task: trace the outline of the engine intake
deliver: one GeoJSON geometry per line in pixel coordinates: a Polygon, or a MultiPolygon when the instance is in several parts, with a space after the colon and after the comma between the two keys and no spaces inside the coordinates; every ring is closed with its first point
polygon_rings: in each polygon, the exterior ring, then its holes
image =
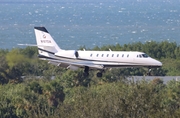
{"type": "Polygon", "coordinates": [[[78,58],[79,56],[79,55],[78,51],[75,51],[75,57],[78,58]]]}

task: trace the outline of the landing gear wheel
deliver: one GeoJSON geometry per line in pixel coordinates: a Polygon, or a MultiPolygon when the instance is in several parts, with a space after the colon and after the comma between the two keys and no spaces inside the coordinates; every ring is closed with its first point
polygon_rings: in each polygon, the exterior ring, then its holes
{"type": "Polygon", "coordinates": [[[82,74],[86,77],[87,76],[89,76],[89,67],[87,66],[85,66],[84,73],[82,74]]]}
{"type": "Polygon", "coordinates": [[[151,68],[149,68],[148,71],[147,75],[150,76],[151,76],[151,68]]]}
{"type": "Polygon", "coordinates": [[[102,77],[102,72],[98,72],[97,75],[97,77],[102,77]]]}
{"type": "Polygon", "coordinates": [[[85,72],[82,74],[86,77],[89,76],[89,73],[85,72]]]}

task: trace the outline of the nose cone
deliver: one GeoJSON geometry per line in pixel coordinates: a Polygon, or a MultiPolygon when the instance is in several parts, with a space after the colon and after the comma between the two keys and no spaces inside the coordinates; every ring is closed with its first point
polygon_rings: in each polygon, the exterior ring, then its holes
{"type": "Polygon", "coordinates": [[[159,61],[154,59],[154,64],[153,62],[154,67],[161,67],[162,65],[163,64],[159,61]]]}
{"type": "Polygon", "coordinates": [[[162,65],[163,64],[159,61],[157,61],[157,66],[161,67],[162,65]]]}

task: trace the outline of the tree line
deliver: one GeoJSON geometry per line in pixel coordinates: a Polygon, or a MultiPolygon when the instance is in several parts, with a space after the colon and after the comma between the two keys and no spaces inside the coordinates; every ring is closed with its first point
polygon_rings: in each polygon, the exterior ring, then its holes
{"type": "MultiPolygon", "coordinates": [[[[7,118],[11,117],[15,118],[30,117],[81,117],[146,117],[178,117],[180,114],[179,106],[180,100],[179,87],[180,89],[180,83],[175,81],[171,81],[166,84],[160,78],[156,78],[150,81],[145,80],[145,78],[140,81],[127,80],[126,77],[136,75],[145,75],[148,69],[144,68],[140,68],[118,69],[106,70],[102,78],[97,78],[95,75],[96,71],[90,71],[90,75],[87,77],[83,77],[83,70],[73,71],[48,64],[46,61],[42,61],[37,58],[37,47],[27,47],[23,49],[16,48],[11,50],[0,49],[0,61],[1,59],[0,68],[0,116],[7,118]],[[54,80],[51,76],[55,76],[54,80]]],[[[179,75],[180,67],[180,46],[173,42],[157,42],[151,41],[153,42],[140,43],[140,42],[122,45],[118,44],[99,47],[97,46],[90,50],[108,50],[119,51],[123,50],[130,51],[141,51],[146,53],[153,58],[160,60],[163,64],[162,68],[152,70],[152,75],[162,75],[175,76],[179,75]]],[[[80,47],[81,49],[86,47],[80,47]]]]}

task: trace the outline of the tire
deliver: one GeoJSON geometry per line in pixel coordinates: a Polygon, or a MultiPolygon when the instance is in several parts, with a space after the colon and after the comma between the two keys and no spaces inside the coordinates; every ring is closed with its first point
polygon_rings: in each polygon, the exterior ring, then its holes
{"type": "Polygon", "coordinates": [[[100,72],[98,72],[97,75],[97,77],[102,77],[102,73],[100,72]]]}

